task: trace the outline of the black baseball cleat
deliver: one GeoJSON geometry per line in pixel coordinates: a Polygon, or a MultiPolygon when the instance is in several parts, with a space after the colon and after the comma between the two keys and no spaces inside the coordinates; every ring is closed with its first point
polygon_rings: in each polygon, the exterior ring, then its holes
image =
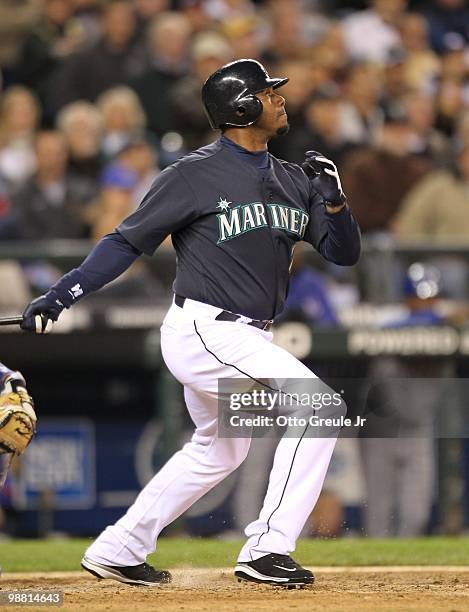
{"type": "Polygon", "coordinates": [[[155,570],[151,565],[144,563],[134,566],[112,566],[104,565],[89,559],[85,556],[81,561],[81,565],[84,569],[100,579],[110,579],[129,584],[151,586],[158,586],[162,584],[170,583],[172,579],[170,572],[163,570],[155,570]]]}
{"type": "Polygon", "coordinates": [[[314,582],[314,576],[311,571],[304,568],[294,561],[290,556],[271,553],[254,561],[248,562],[238,562],[235,569],[235,574],[241,582],[241,580],[286,587],[293,588],[297,587],[301,588],[314,582]]]}

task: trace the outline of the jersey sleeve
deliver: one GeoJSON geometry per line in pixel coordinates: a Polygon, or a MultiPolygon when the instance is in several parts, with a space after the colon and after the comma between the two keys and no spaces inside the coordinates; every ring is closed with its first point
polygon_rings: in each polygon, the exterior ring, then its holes
{"type": "Polygon", "coordinates": [[[161,172],[144,198],[136,211],[126,218],[117,228],[118,232],[133,246],[147,255],[151,255],[167,236],[191,223],[198,216],[195,196],[189,184],[180,170],[172,165],[161,172]]]}
{"type": "Polygon", "coordinates": [[[338,213],[328,213],[324,205],[322,196],[315,192],[310,192],[309,207],[310,219],[303,240],[310,243],[325,259],[339,265],[348,266],[354,265],[359,259],[361,248],[360,230],[347,204],[338,213]]]}
{"type": "Polygon", "coordinates": [[[319,194],[311,192],[309,199],[309,222],[302,240],[309,243],[317,250],[319,250],[319,246],[327,234],[328,232],[328,221],[326,215],[325,207],[323,203],[323,199],[319,194]]]}

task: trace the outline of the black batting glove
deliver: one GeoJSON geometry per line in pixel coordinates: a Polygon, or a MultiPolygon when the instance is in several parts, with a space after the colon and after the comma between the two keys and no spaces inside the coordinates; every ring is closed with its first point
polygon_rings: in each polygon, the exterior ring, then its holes
{"type": "Polygon", "coordinates": [[[37,298],[30,303],[26,308],[23,314],[23,320],[20,326],[22,330],[33,332],[40,334],[48,333],[51,331],[53,324],[58,318],[65,306],[53,291],[49,291],[48,293],[37,298]]]}
{"type": "Polygon", "coordinates": [[[314,188],[323,198],[325,204],[333,206],[339,206],[346,202],[346,197],[342,189],[341,182],[336,165],[330,160],[326,158],[320,153],[316,151],[307,151],[305,159],[301,166],[314,188]]]}

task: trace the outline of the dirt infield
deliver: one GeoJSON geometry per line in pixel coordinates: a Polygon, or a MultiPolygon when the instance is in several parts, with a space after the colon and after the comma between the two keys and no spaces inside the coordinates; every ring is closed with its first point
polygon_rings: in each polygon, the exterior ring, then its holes
{"type": "MultiPolygon", "coordinates": [[[[111,581],[99,581],[80,572],[65,572],[42,574],[5,574],[0,581],[1,591],[15,589],[61,590],[64,594],[64,604],[60,610],[102,611],[121,612],[128,609],[134,612],[161,610],[166,612],[197,611],[237,612],[266,611],[300,611],[323,610],[329,612],[377,612],[419,611],[460,612],[469,610],[469,568],[444,567],[394,568],[321,568],[316,571],[316,584],[308,589],[292,590],[235,582],[231,569],[221,570],[184,569],[172,570],[174,583],[156,588],[123,586],[111,581]]],[[[55,608],[27,606],[26,610],[43,610],[55,608]]]]}

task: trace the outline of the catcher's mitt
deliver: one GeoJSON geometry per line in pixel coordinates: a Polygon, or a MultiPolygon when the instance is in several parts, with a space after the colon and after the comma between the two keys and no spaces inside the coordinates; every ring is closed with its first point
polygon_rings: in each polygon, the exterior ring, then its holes
{"type": "Polygon", "coordinates": [[[12,453],[18,455],[22,454],[34,436],[37,418],[33,406],[33,401],[27,392],[24,379],[18,373],[6,378],[4,382],[3,388],[0,393],[0,453],[12,453]]]}

